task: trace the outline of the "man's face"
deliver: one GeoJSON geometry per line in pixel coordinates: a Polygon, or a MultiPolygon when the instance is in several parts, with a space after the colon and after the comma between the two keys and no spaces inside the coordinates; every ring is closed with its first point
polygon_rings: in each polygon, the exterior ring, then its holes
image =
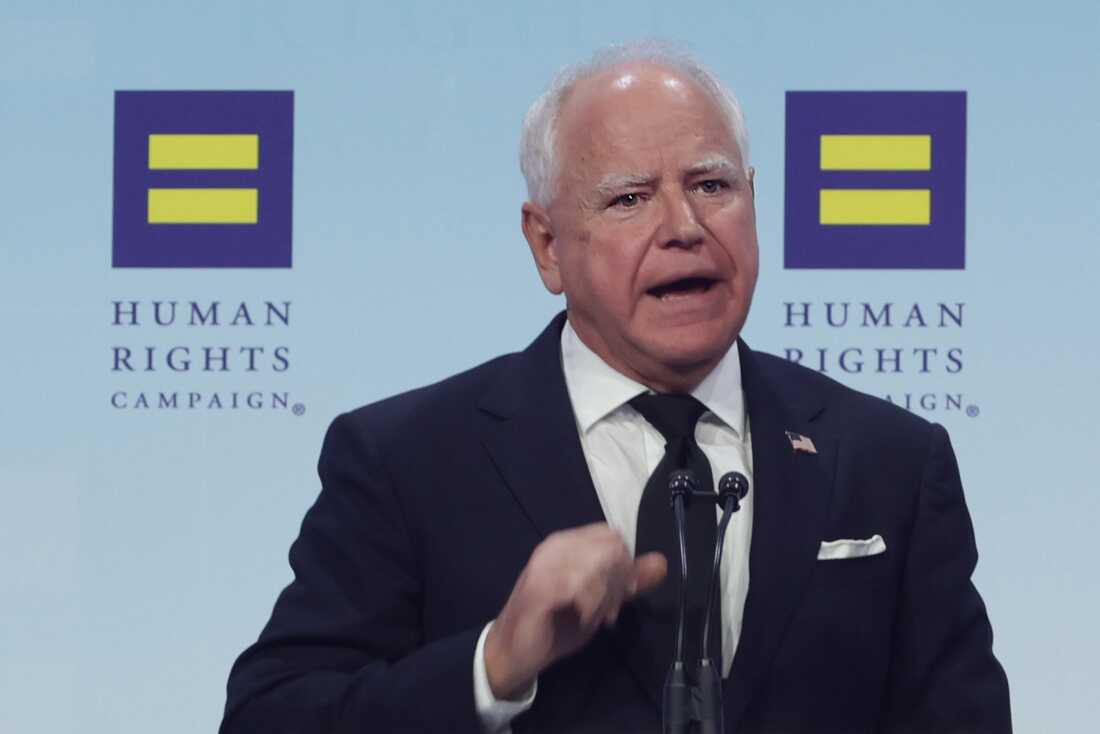
{"type": "Polygon", "coordinates": [[[546,286],[553,292],[565,292],[570,322],[583,341],[615,369],[659,390],[689,390],[713,368],[735,340],[746,319],[758,271],[758,250],[751,176],[745,174],[741,154],[715,101],[693,82],[668,69],[648,64],[626,65],[583,82],[571,92],[560,114],[557,143],[559,175],[555,197],[547,211],[528,203],[524,208],[524,228],[546,286]]]}

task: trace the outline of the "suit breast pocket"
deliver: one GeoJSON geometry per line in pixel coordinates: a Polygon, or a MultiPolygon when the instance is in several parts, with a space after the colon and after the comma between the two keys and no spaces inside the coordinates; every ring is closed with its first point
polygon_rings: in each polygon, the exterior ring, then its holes
{"type": "Polygon", "coordinates": [[[883,554],[816,561],[810,580],[806,603],[812,607],[820,607],[822,611],[828,610],[830,615],[837,612],[856,614],[858,609],[870,610],[883,605],[892,607],[891,601],[893,587],[890,558],[888,554],[883,554]]]}
{"type": "Polygon", "coordinates": [[[876,659],[888,650],[898,587],[898,575],[892,555],[888,552],[874,555],[815,561],[802,601],[796,610],[786,636],[785,647],[794,650],[815,650],[815,658],[820,661],[844,661],[876,659]]]}

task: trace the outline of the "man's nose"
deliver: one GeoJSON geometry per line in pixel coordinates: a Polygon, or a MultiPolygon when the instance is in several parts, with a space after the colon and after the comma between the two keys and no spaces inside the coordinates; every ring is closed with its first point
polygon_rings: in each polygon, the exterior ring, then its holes
{"type": "Polygon", "coordinates": [[[687,192],[679,192],[668,192],[663,195],[663,213],[662,230],[660,234],[661,245],[667,247],[693,248],[703,241],[704,230],[687,192]]]}

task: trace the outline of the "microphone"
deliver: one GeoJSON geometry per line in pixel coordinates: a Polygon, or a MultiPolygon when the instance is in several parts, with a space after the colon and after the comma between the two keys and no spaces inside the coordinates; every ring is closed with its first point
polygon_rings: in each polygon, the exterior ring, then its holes
{"type": "Polygon", "coordinates": [[[727,498],[732,498],[734,501],[733,512],[740,510],[740,501],[746,497],[749,491],[749,483],[747,478],[740,472],[732,471],[726,473],[720,478],[718,486],[719,501],[724,505],[727,498]]]}
{"type": "Polygon", "coordinates": [[[708,587],[700,654],[696,678],[698,697],[698,718],[700,722],[699,734],[722,734],[724,730],[720,662],[710,660],[708,643],[714,596],[720,586],[720,566],[726,531],[733,514],[740,509],[740,502],[748,494],[749,486],[748,480],[743,474],[734,471],[725,473],[719,480],[716,501],[723,506],[722,518],[718,526],[711,578],[708,587]]]}

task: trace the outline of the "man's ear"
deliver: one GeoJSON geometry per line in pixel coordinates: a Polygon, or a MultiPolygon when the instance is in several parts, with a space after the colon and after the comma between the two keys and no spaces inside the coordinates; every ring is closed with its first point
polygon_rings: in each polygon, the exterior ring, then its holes
{"type": "Polygon", "coordinates": [[[547,290],[556,295],[562,293],[562,283],[558,259],[557,242],[552,224],[546,211],[532,202],[525,202],[522,207],[522,229],[530,248],[541,278],[547,290]]]}

